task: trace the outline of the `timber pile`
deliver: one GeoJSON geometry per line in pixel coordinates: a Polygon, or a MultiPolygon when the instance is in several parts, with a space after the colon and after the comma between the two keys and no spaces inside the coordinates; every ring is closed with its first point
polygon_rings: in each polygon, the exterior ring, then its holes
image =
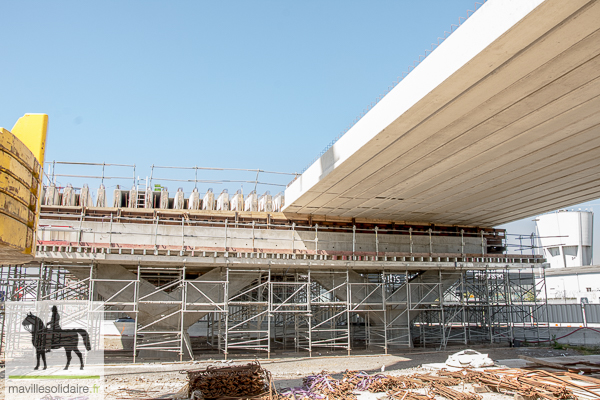
{"type": "Polygon", "coordinates": [[[188,387],[188,396],[191,398],[196,398],[222,400],[231,399],[258,399],[266,395],[270,394],[271,384],[271,376],[269,372],[261,367],[257,361],[246,365],[238,366],[216,367],[209,367],[203,370],[188,371],[189,386],[188,387]]]}

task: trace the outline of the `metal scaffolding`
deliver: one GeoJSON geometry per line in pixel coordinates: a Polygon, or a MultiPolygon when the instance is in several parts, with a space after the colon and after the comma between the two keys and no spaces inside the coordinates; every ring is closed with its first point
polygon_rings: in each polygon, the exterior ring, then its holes
{"type": "MultiPolygon", "coordinates": [[[[6,330],[12,326],[12,331],[19,331],[14,327],[23,321],[12,320],[6,317],[6,307],[5,302],[21,301],[26,302],[49,300],[89,300],[88,280],[79,280],[73,276],[69,270],[53,264],[46,264],[42,262],[33,266],[29,265],[8,265],[0,266],[0,356],[4,357],[4,351],[7,345],[16,350],[20,345],[21,335],[15,335],[11,337],[12,342],[7,342],[6,330]]],[[[63,317],[65,321],[73,320],[81,316],[69,315],[63,317]]]]}
{"type": "Polygon", "coordinates": [[[98,279],[99,264],[62,264],[41,262],[24,266],[5,266],[0,269],[2,290],[7,301],[82,299],[102,302],[106,319],[114,318],[115,313],[131,316],[135,325],[131,359],[148,358],[168,359],[170,354],[181,360],[206,352],[222,353],[226,358],[232,354],[264,354],[268,357],[275,352],[296,352],[311,355],[324,350],[350,353],[354,350],[367,350],[380,353],[413,347],[432,347],[441,349],[453,344],[492,343],[511,343],[515,340],[537,341],[549,338],[549,325],[543,315],[545,303],[544,280],[536,279],[533,269],[484,269],[480,270],[434,269],[419,270],[291,269],[222,267],[211,271],[210,279],[199,280],[197,271],[192,274],[184,266],[173,268],[141,266],[129,270],[135,278],[98,279]],[[109,284],[113,294],[108,297],[99,296],[97,287],[109,284]],[[193,325],[195,334],[190,337],[188,328],[193,325]],[[78,268],[78,280],[72,274],[78,268]]]}

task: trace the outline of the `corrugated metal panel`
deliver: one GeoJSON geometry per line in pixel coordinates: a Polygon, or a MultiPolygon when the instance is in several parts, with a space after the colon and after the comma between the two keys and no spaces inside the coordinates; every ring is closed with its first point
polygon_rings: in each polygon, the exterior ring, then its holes
{"type": "MultiPolygon", "coordinates": [[[[538,310],[535,313],[537,322],[559,323],[572,324],[583,324],[583,316],[582,309],[580,304],[550,304],[546,306],[540,306],[538,310]],[[546,312],[546,307],[547,309],[547,315],[546,312]]],[[[591,322],[589,318],[587,322],[591,322]]]]}
{"type": "Polygon", "coordinates": [[[533,312],[533,308],[530,306],[523,306],[525,307],[514,308],[512,312],[512,322],[517,324],[521,324],[523,323],[528,324],[532,322],[531,315],[532,310],[533,312]]]}
{"type": "Polygon", "coordinates": [[[585,309],[586,319],[587,323],[600,323],[600,304],[586,304],[584,305],[585,309]]]}
{"type": "Polygon", "coordinates": [[[561,305],[548,305],[551,317],[551,322],[555,321],[561,323],[583,324],[583,316],[582,309],[580,304],[563,304],[561,305]]]}
{"type": "Polygon", "coordinates": [[[534,315],[537,322],[542,322],[546,323],[548,322],[546,316],[546,305],[540,305],[535,311],[534,315]]]}

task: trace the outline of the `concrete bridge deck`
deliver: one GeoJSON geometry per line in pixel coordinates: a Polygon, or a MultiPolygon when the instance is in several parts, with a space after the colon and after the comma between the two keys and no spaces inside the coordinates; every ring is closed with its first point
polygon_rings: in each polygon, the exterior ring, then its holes
{"type": "Polygon", "coordinates": [[[518,267],[526,264],[541,265],[543,258],[529,254],[508,254],[504,243],[506,239],[504,230],[464,226],[407,225],[403,221],[323,219],[305,219],[298,215],[277,213],[191,212],[183,210],[110,209],[43,206],[38,234],[37,259],[61,262],[93,261],[105,264],[141,265],[181,265],[184,261],[188,268],[213,268],[219,266],[255,267],[260,266],[343,268],[351,267],[416,269],[425,268],[454,268],[467,266],[472,269],[495,267],[518,267]]]}
{"type": "Polygon", "coordinates": [[[285,212],[360,218],[387,218],[443,224],[494,226],[600,197],[599,173],[600,139],[600,2],[587,0],[503,0],[486,2],[323,155],[287,188],[285,212]]]}

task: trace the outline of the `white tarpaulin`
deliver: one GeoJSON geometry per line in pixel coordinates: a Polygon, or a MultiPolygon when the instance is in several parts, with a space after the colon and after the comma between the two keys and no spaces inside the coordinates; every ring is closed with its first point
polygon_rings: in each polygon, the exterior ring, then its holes
{"type": "Polygon", "coordinates": [[[471,349],[467,349],[451,355],[447,358],[446,365],[453,367],[460,368],[465,368],[469,367],[474,368],[478,368],[490,366],[494,366],[494,361],[488,357],[488,354],[483,354],[471,349]]]}

